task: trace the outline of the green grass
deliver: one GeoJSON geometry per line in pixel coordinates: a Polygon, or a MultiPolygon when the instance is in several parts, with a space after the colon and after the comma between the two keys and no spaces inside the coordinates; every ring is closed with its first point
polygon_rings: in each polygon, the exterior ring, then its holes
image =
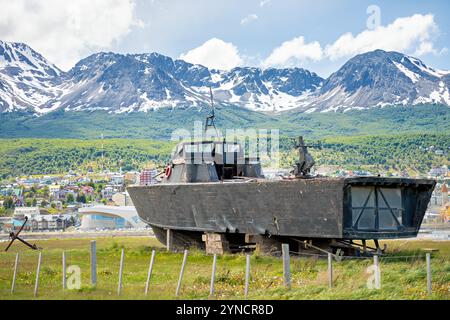
{"type": "MultiPolygon", "coordinates": [[[[369,290],[366,286],[367,277],[366,270],[372,260],[344,260],[340,262],[334,262],[334,287],[329,289],[327,283],[327,261],[313,257],[291,257],[292,289],[288,290],[282,286],[282,264],[279,258],[253,254],[251,260],[251,277],[249,299],[259,300],[264,299],[450,299],[450,246],[448,241],[414,241],[389,241],[389,256],[380,259],[382,286],[381,290],[369,290]],[[440,251],[433,254],[432,264],[433,276],[433,296],[428,296],[426,292],[426,273],[423,248],[436,248],[440,251]],[[407,259],[402,256],[416,256],[407,259]]],[[[155,239],[146,237],[138,238],[97,238],[98,285],[94,288],[89,285],[89,239],[56,239],[36,242],[42,249],[43,256],[38,299],[175,299],[175,292],[182,259],[182,253],[167,253],[155,239]],[[62,290],[61,258],[63,248],[67,255],[67,265],[78,265],[81,269],[82,286],[80,290],[62,290]],[[143,295],[150,256],[152,248],[157,250],[156,258],[148,296],[143,295]],[[121,297],[117,297],[117,290],[120,254],[123,247],[125,249],[124,284],[121,297]]],[[[0,252],[0,299],[33,299],[33,293],[38,253],[30,251],[16,243],[8,253],[0,252]],[[15,294],[11,294],[10,290],[15,254],[20,250],[20,262],[15,294]]],[[[244,290],[245,256],[241,254],[218,256],[216,279],[216,299],[242,299],[244,290]]],[[[181,293],[179,299],[208,299],[212,257],[199,251],[193,250],[189,252],[181,293]]]]}

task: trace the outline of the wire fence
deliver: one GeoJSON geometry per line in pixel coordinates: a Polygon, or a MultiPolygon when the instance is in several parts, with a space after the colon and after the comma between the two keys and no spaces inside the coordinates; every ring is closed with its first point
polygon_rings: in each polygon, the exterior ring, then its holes
{"type": "MultiPolygon", "coordinates": [[[[127,256],[124,248],[114,253],[114,259],[118,262],[111,265],[111,254],[105,254],[96,248],[95,241],[90,246],[89,252],[78,250],[68,253],[62,252],[61,257],[54,254],[47,254],[41,251],[37,257],[34,253],[26,253],[16,254],[13,260],[7,263],[1,263],[0,280],[3,284],[0,290],[2,296],[28,293],[34,297],[45,296],[46,291],[71,291],[83,293],[87,290],[89,292],[98,290],[106,292],[110,295],[116,290],[116,296],[125,295],[123,289],[127,287],[142,288],[142,294],[146,296],[152,288],[152,273],[158,266],[158,254],[154,249],[149,256],[147,265],[134,265],[132,252],[127,256]],[[138,279],[128,282],[127,272],[135,274],[139,273],[138,279]],[[90,270],[82,275],[80,270],[90,270]],[[89,283],[88,289],[81,283],[89,283]],[[61,271],[55,270],[59,264],[61,271]]],[[[393,261],[404,261],[425,262],[426,276],[426,293],[432,295],[432,282],[431,253],[407,255],[359,256],[337,256],[332,254],[299,252],[289,251],[289,245],[283,244],[284,251],[274,251],[273,254],[280,255],[282,262],[282,277],[271,282],[278,282],[289,291],[294,283],[291,271],[291,267],[298,258],[328,259],[328,263],[323,271],[326,271],[328,285],[331,289],[338,280],[335,273],[341,262],[346,260],[361,261],[374,261],[367,268],[367,273],[374,276],[372,283],[374,289],[381,289],[381,271],[379,263],[393,261]]],[[[257,255],[253,260],[248,253],[242,268],[244,276],[241,282],[243,297],[247,298],[251,293],[251,285],[263,271],[255,272],[258,267],[257,255]]],[[[178,276],[175,270],[165,270],[167,275],[166,280],[175,286],[173,298],[183,296],[183,284],[186,266],[189,259],[189,251],[185,250],[180,264],[178,276]]],[[[210,277],[209,286],[209,296],[215,296],[215,285],[220,279],[217,275],[217,255],[213,255],[211,261],[211,272],[203,277],[210,277]]],[[[163,272],[159,271],[159,278],[164,279],[163,272]]],[[[192,271],[197,268],[191,265],[192,271]]],[[[164,251],[164,255],[171,254],[164,251]]]]}
{"type": "MultiPolygon", "coordinates": [[[[426,258],[426,254],[419,254],[417,255],[402,255],[404,256],[396,255],[379,255],[379,260],[420,260],[426,258]]],[[[289,255],[296,257],[308,257],[327,258],[328,256],[327,254],[309,253],[303,252],[289,251],[289,255]]],[[[351,256],[339,255],[339,260],[372,260],[374,256],[351,256]]],[[[276,255],[281,255],[283,251],[272,251],[276,255]]]]}

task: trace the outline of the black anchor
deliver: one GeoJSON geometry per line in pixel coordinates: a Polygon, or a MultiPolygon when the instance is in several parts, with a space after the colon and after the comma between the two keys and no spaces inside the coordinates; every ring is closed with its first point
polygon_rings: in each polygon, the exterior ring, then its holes
{"type": "Polygon", "coordinates": [[[25,226],[28,220],[28,217],[25,217],[25,220],[23,224],[17,232],[17,233],[12,232],[9,234],[11,239],[10,243],[9,244],[6,248],[5,251],[7,251],[16,239],[28,246],[30,248],[34,250],[38,250],[39,248],[35,245],[37,244],[31,244],[24,240],[18,236],[25,226]]]}

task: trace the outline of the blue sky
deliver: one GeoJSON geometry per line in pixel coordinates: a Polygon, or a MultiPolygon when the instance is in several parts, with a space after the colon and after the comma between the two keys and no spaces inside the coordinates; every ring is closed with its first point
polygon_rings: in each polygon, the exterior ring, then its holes
{"type": "Polygon", "coordinates": [[[126,53],[157,52],[176,58],[182,57],[189,61],[226,69],[237,65],[270,66],[283,67],[302,66],[323,76],[328,76],[353,55],[380,47],[387,50],[395,50],[416,56],[432,67],[440,69],[450,69],[450,33],[450,1],[429,1],[407,0],[384,1],[346,0],[341,1],[321,0],[270,0],[224,1],[198,0],[194,1],[178,0],[79,0],[70,5],[56,0],[17,0],[14,8],[8,0],[0,0],[0,5],[4,9],[0,15],[0,39],[10,41],[24,41],[64,69],[70,68],[78,59],[98,51],[110,51],[126,53]],[[373,9],[368,15],[367,10],[370,5],[379,7],[380,24],[368,26],[366,21],[376,22],[373,9]],[[35,30],[27,29],[15,21],[32,21],[35,30]],[[62,16],[58,19],[52,16],[57,12],[62,16]],[[22,15],[24,20],[11,18],[22,15]]]}

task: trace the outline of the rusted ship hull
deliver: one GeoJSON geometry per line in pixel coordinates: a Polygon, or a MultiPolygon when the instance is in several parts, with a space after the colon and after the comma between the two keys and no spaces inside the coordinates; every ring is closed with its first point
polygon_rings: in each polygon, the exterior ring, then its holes
{"type": "Polygon", "coordinates": [[[357,178],[318,178],[274,181],[262,180],[251,182],[231,182],[164,184],[128,187],[129,193],[141,219],[153,227],[161,240],[161,230],[166,229],[177,230],[185,234],[220,233],[232,235],[242,235],[246,234],[302,238],[345,239],[376,239],[413,237],[417,235],[435,184],[434,180],[370,177],[357,178]]]}

